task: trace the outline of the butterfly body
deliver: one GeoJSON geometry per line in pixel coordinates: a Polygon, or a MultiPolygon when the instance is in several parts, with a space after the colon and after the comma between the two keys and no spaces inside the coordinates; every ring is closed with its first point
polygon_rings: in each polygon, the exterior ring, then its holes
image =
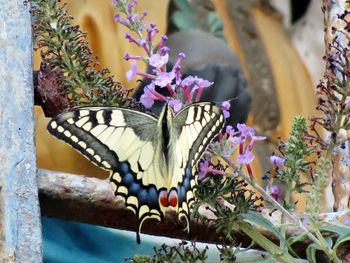
{"type": "Polygon", "coordinates": [[[135,212],[138,226],[137,237],[139,243],[139,231],[145,219],[154,218],[160,221],[168,210],[173,210],[186,219],[188,226],[189,208],[194,199],[194,190],[196,182],[194,170],[200,158],[209,144],[224,125],[224,117],[219,107],[212,103],[202,102],[187,106],[174,116],[170,107],[165,105],[158,119],[150,115],[138,111],[114,107],[86,107],[74,109],[59,115],[49,123],[48,130],[55,136],[69,144],[98,166],[110,172],[110,179],[116,195],[124,198],[126,206],[135,212]]]}

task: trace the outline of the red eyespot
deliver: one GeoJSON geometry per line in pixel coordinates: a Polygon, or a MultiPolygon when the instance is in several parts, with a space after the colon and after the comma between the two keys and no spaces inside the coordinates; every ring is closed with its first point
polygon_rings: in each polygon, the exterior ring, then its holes
{"type": "Polygon", "coordinates": [[[159,195],[159,199],[160,203],[163,207],[167,207],[169,206],[168,197],[168,192],[165,190],[164,190],[160,192],[159,195]]]}
{"type": "Polygon", "coordinates": [[[178,198],[177,191],[175,190],[171,190],[168,196],[168,202],[171,206],[176,207],[178,203],[178,198]]]}

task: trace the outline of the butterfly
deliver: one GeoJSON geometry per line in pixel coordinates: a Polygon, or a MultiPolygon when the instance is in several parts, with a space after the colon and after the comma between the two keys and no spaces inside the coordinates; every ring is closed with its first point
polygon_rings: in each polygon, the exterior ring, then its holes
{"type": "Polygon", "coordinates": [[[110,181],[117,196],[124,198],[126,207],[134,211],[137,219],[137,242],[140,243],[140,231],[143,221],[149,218],[154,218],[160,221],[168,210],[173,210],[177,212],[180,219],[185,218],[188,231],[190,207],[195,199],[194,194],[197,183],[195,173],[197,164],[210,143],[224,126],[225,118],[219,106],[210,102],[199,102],[188,105],[174,115],[170,106],[165,104],[158,118],[136,110],[114,107],[81,107],[62,113],[50,121],[48,125],[48,131],[74,148],[96,165],[110,172],[110,181]]]}

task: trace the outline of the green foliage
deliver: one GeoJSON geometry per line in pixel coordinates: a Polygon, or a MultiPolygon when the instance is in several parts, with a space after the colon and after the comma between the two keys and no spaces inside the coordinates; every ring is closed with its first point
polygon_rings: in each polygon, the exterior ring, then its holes
{"type": "Polygon", "coordinates": [[[302,193],[306,192],[305,187],[307,184],[301,181],[301,175],[306,174],[308,175],[311,169],[310,163],[307,159],[312,153],[312,148],[310,148],[307,139],[307,126],[305,118],[301,116],[296,116],[293,120],[292,129],[290,137],[285,143],[281,143],[280,148],[285,162],[282,168],[277,170],[277,175],[275,180],[278,184],[283,185],[287,187],[285,195],[284,204],[286,208],[290,209],[294,207],[294,203],[291,203],[290,197],[292,192],[302,193]]]}
{"type": "Polygon", "coordinates": [[[310,156],[313,150],[308,145],[306,136],[307,134],[307,127],[305,118],[301,116],[296,116],[293,121],[292,128],[291,136],[283,147],[284,152],[285,156],[285,163],[284,168],[279,175],[278,179],[283,183],[294,183],[293,190],[299,193],[304,192],[304,188],[305,184],[301,182],[301,174],[308,172],[310,167],[309,162],[305,159],[310,156]]]}
{"type": "Polygon", "coordinates": [[[173,22],[179,30],[187,30],[191,28],[200,28],[200,26],[193,15],[193,11],[191,6],[189,2],[186,0],[174,0],[175,3],[178,9],[179,10],[174,12],[172,18],[173,22]]]}
{"type": "Polygon", "coordinates": [[[324,187],[328,184],[329,177],[329,173],[332,168],[332,164],[330,158],[321,157],[318,161],[318,166],[313,177],[313,182],[311,185],[312,190],[308,195],[308,200],[309,200],[307,204],[306,211],[310,214],[314,227],[318,227],[317,225],[320,223],[318,219],[321,209],[322,200],[324,187]]]}
{"type": "Polygon", "coordinates": [[[236,255],[235,255],[239,250],[237,247],[225,245],[221,245],[223,246],[217,246],[218,251],[219,249],[220,255],[220,260],[223,262],[235,262],[236,260],[236,255]]]}
{"type": "Polygon", "coordinates": [[[274,225],[260,213],[252,211],[249,211],[243,215],[244,219],[248,220],[249,222],[253,223],[258,226],[268,231],[274,235],[275,237],[284,242],[286,242],[285,238],[283,237],[279,231],[279,229],[274,225]]]}
{"type": "Polygon", "coordinates": [[[57,0],[32,0],[33,29],[34,35],[36,39],[36,47],[41,49],[42,64],[49,65],[48,67],[53,71],[59,72],[63,79],[64,91],[70,102],[70,106],[87,105],[111,105],[127,107],[131,107],[135,104],[131,99],[127,98],[128,92],[121,87],[120,84],[114,81],[110,72],[106,69],[99,71],[95,69],[96,62],[88,45],[85,38],[86,35],[80,30],[78,26],[71,25],[72,19],[64,8],[58,6],[57,0]]]}
{"type": "Polygon", "coordinates": [[[223,32],[223,23],[220,17],[214,12],[208,12],[206,29],[202,28],[202,26],[198,23],[194,14],[193,9],[191,5],[188,0],[173,0],[177,8],[177,9],[173,14],[171,19],[175,26],[180,30],[186,30],[195,28],[205,30],[211,34],[221,39],[226,40],[223,32]]]}
{"type": "Polygon", "coordinates": [[[225,40],[225,37],[223,32],[224,26],[222,21],[220,17],[214,12],[209,12],[208,14],[207,21],[209,32],[213,35],[224,40],[225,40]]]}
{"type": "Polygon", "coordinates": [[[155,253],[153,257],[139,256],[135,256],[131,258],[127,259],[131,262],[138,263],[150,263],[167,262],[171,263],[180,262],[188,263],[203,262],[207,259],[207,254],[208,246],[202,250],[197,248],[195,243],[190,243],[183,241],[176,246],[170,246],[163,244],[159,249],[153,248],[155,253]]]}
{"type": "MultiPolygon", "coordinates": [[[[243,220],[243,215],[249,211],[256,209],[255,203],[259,200],[254,193],[246,188],[247,184],[245,181],[233,175],[224,177],[214,174],[208,173],[204,179],[200,181],[196,194],[197,199],[193,205],[193,216],[196,218],[205,218],[199,211],[200,206],[204,206],[214,214],[217,219],[212,221],[217,231],[224,234],[229,241],[234,241],[234,230],[237,229],[237,222],[243,220]]],[[[220,163],[216,165],[215,169],[222,170],[226,170],[220,163]]]]}

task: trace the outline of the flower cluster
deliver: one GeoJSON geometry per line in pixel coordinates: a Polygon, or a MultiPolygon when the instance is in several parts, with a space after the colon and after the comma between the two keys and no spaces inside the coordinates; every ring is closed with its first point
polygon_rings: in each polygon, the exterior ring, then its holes
{"type": "MultiPolygon", "coordinates": [[[[126,54],[124,57],[125,60],[131,60],[131,66],[126,75],[127,79],[131,80],[137,76],[151,80],[150,84],[144,87],[144,92],[141,96],[140,101],[146,108],[151,108],[156,100],[157,101],[168,103],[174,112],[178,112],[183,106],[200,100],[203,90],[211,86],[213,83],[196,76],[188,76],[185,78],[182,77],[181,68],[181,64],[186,57],[184,53],[179,53],[177,60],[172,68],[167,68],[170,49],[166,46],[167,38],[165,35],[160,37],[160,42],[158,46],[154,44],[157,38],[159,31],[154,23],[147,24],[143,21],[147,14],[145,12],[141,15],[136,14],[135,9],[137,2],[136,0],[130,2],[127,0],[114,0],[113,5],[119,13],[115,15],[115,20],[119,23],[127,27],[130,31],[134,32],[134,36],[127,32],[125,36],[128,41],[135,44],[143,49],[144,55],[136,55],[126,54]],[[138,70],[137,63],[140,60],[146,62],[151,69],[149,73],[142,72],[138,70]],[[169,96],[163,95],[166,92],[169,96]],[[126,17],[121,17],[122,13],[126,17]]],[[[221,107],[226,118],[229,117],[230,102],[224,101],[221,107]]]]}
{"type": "MultiPolygon", "coordinates": [[[[260,136],[256,136],[254,129],[250,127],[245,124],[237,124],[236,131],[232,126],[228,125],[224,133],[220,135],[218,141],[213,144],[211,151],[220,156],[226,158],[230,158],[239,148],[239,154],[237,158],[237,163],[240,165],[246,165],[247,171],[251,178],[253,178],[252,170],[250,165],[254,159],[253,150],[254,145],[258,141],[265,140],[267,137],[260,136]]],[[[221,175],[223,173],[221,171],[217,171],[209,167],[209,160],[205,160],[199,164],[199,169],[200,167],[199,179],[203,178],[207,173],[217,174],[221,175]]]]}

